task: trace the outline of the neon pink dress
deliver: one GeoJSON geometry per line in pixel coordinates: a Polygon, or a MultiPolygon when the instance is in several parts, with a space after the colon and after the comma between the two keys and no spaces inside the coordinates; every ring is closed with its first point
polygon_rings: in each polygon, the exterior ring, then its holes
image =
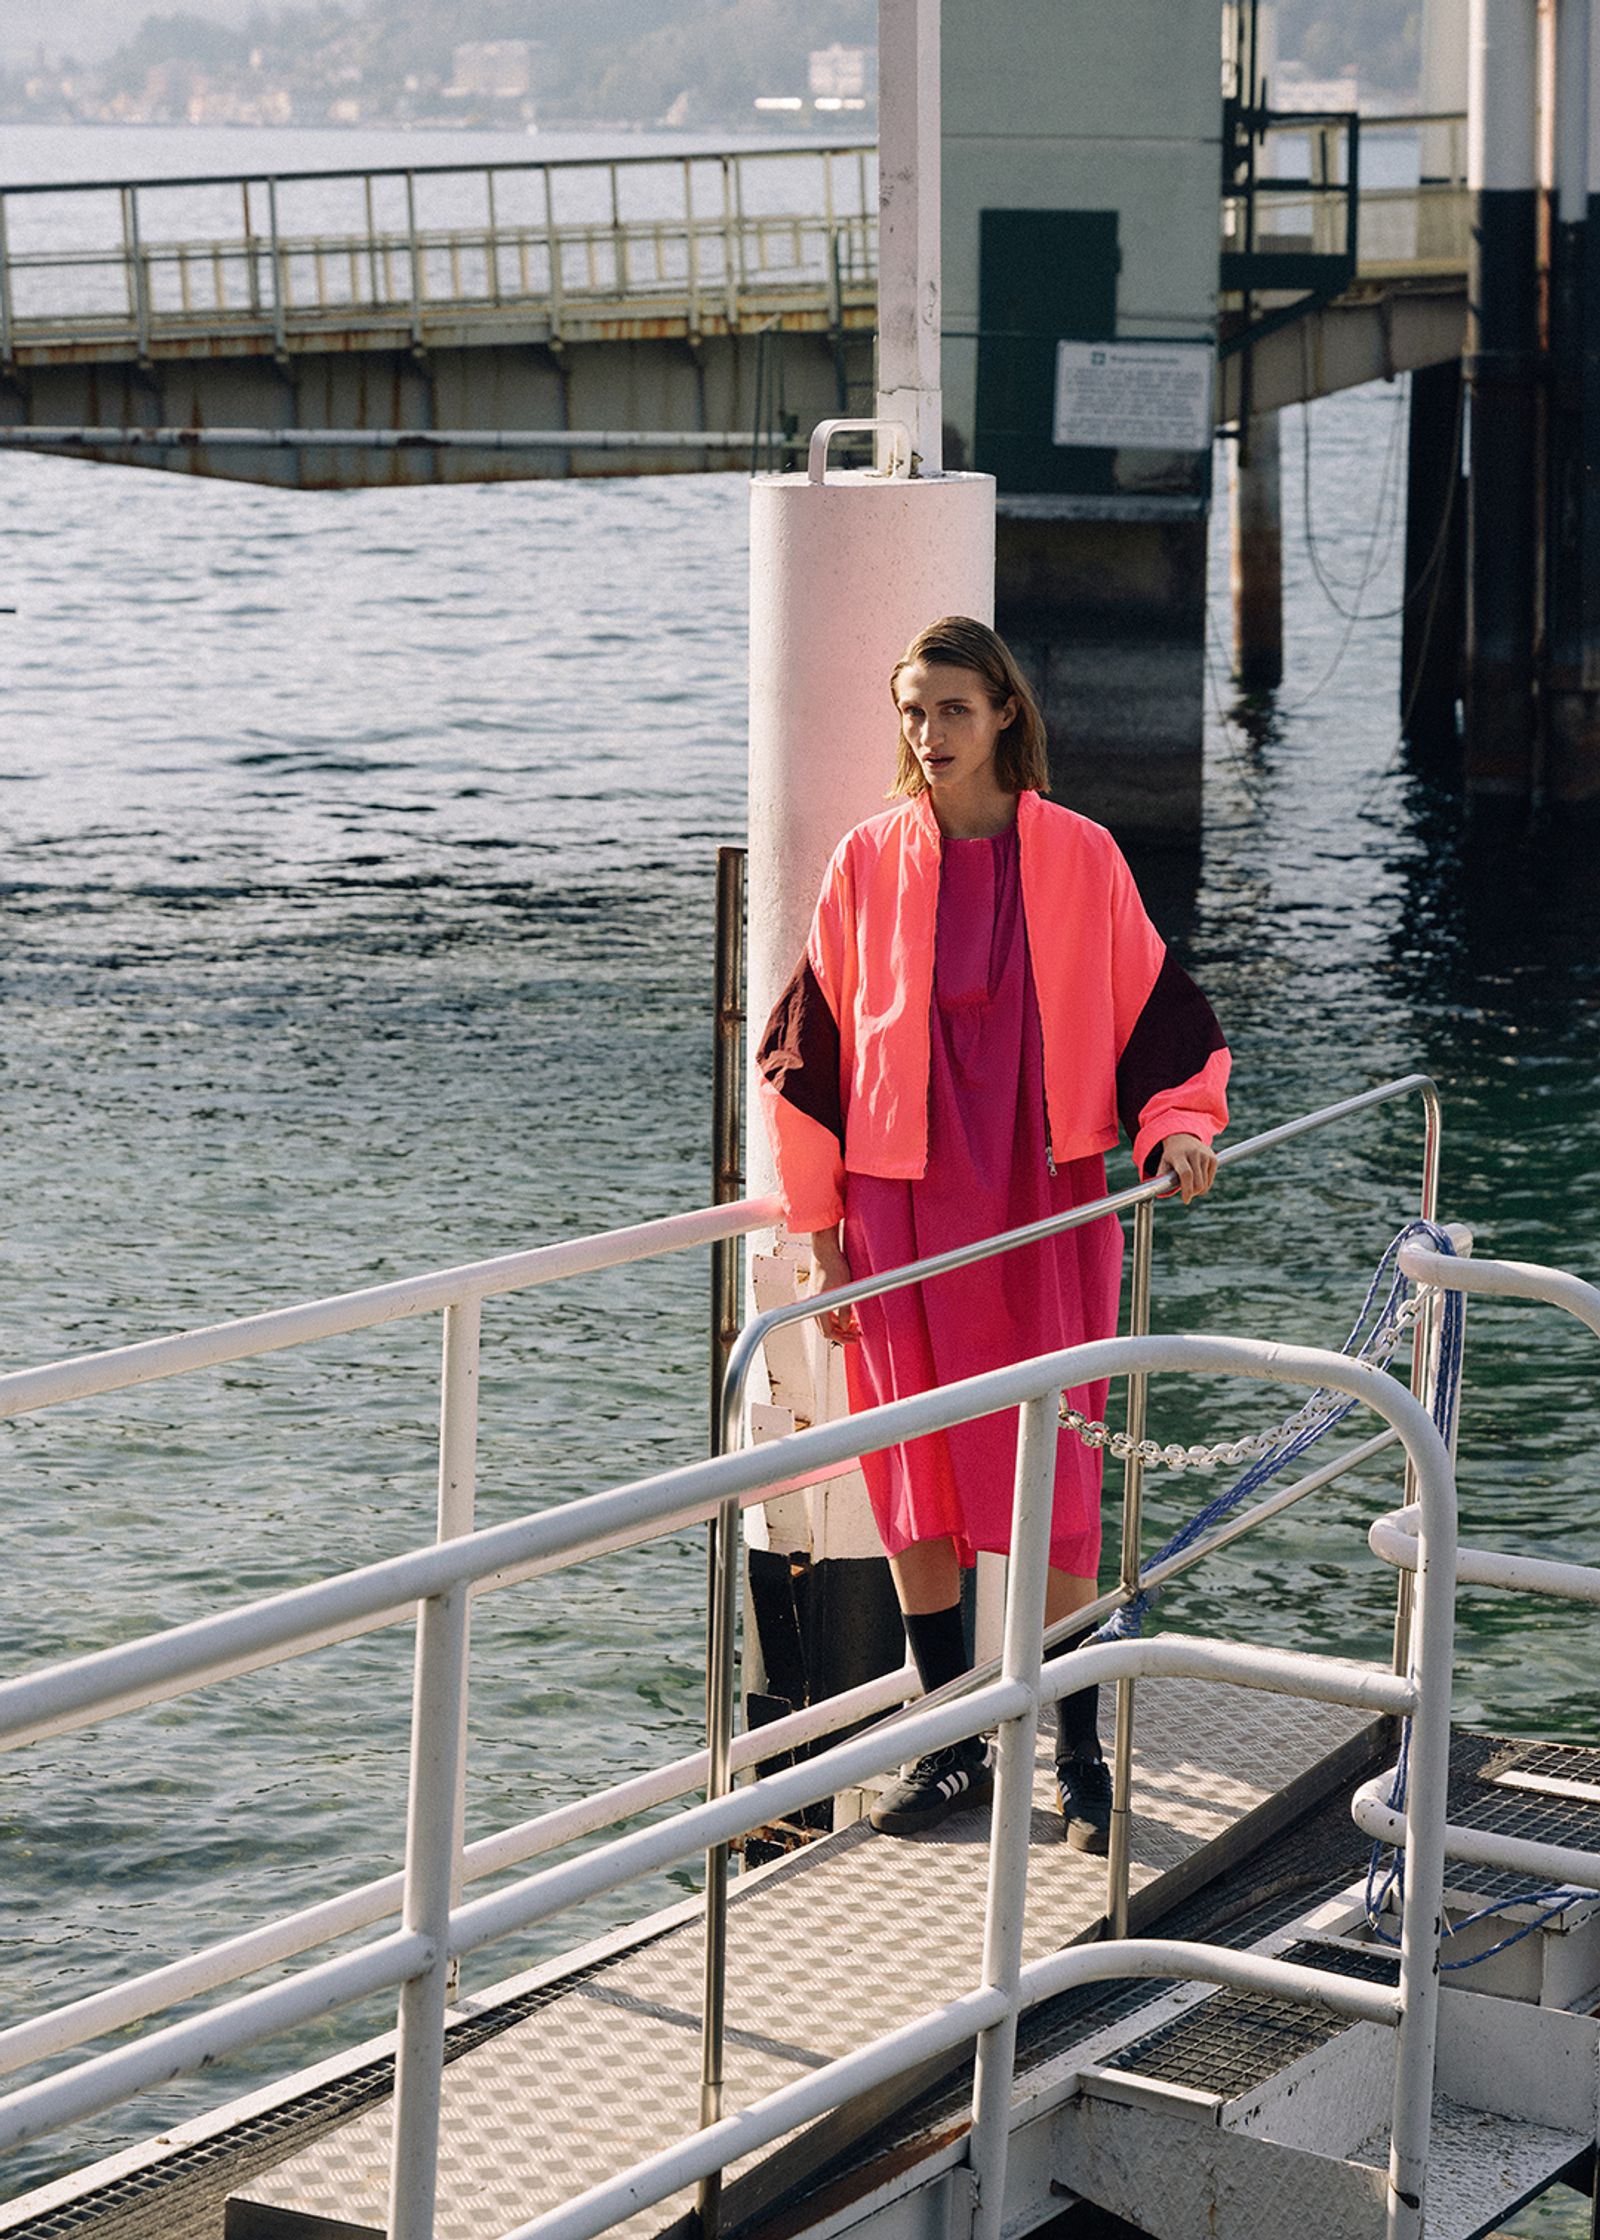
{"type": "MultiPolygon", "coordinates": [[[[944,841],[939,889],[929,1079],[929,1154],[925,1176],[910,1180],[847,1176],[844,1248],[854,1277],[878,1272],[1086,1203],[1106,1191],[1102,1156],[1080,1158],[1051,1174],[1046,1147],[1042,1036],[1023,912],[1016,826],[999,838],[944,841]]],[[[1120,1224],[1113,1215],[1050,1241],[858,1306],[862,1337],[845,1350],[852,1411],[936,1387],[1040,1353],[1115,1333],[1123,1240],[1120,1224]]],[[[950,1537],[964,1565],[979,1551],[1009,1548],[1017,1421],[1013,1412],[959,1426],[862,1460],[873,1510],[889,1555],[919,1541],[950,1537]]],[[[1100,1543],[1100,1457],[1067,1435],[1059,1440],[1050,1563],[1083,1578],[1096,1575],[1100,1543]]],[[[1070,1403],[1097,1417],[1104,1412],[1104,1383],[1072,1391],[1070,1403]]]]}

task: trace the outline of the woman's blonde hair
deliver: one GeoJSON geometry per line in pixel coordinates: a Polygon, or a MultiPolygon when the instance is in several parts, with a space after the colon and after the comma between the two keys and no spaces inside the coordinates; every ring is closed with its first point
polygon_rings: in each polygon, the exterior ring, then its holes
{"type": "MultiPolygon", "coordinates": [[[[898,707],[897,682],[902,669],[916,663],[956,667],[976,673],[994,707],[1014,697],[1018,712],[996,740],[995,775],[1009,792],[1049,791],[1046,729],[1038,705],[1009,648],[991,628],[967,616],[945,616],[926,627],[912,640],[890,674],[891,693],[898,707]]],[[[898,741],[898,762],[888,798],[913,797],[926,790],[926,779],[902,732],[898,741]]]]}

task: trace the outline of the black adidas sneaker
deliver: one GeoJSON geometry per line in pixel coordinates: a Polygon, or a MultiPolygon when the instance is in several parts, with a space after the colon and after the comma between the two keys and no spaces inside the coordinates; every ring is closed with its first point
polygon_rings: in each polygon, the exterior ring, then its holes
{"type": "Polygon", "coordinates": [[[910,1835],[936,1826],[959,1808],[988,1803],[993,1794],[993,1775],[989,1765],[987,1743],[979,1737],[935,1751],[913,1763],[891,1787],[881,1793],[867,1816],[873,1829],[892,1835],[910,1835]]]}
{"type": "Polygon", "coordinates": [[[1065,1838],[1069,1848],[1101,1856],[1108,1852],[1113,1790],[1110,1770],[1101,1758],[1069,1758],[1057,1760],[1058,1805],[1063,1817],[1065,1838]]]}

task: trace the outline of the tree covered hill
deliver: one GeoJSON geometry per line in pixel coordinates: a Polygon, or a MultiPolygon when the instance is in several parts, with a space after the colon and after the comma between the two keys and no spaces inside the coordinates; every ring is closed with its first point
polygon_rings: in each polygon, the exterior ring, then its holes
{"type": "MultiPolygon", "coordinates": [[[[657,120],[676,104],[683,122],[751,123],[757,95],[806,93],[808,52],[831,43],[872,44],[876,36],[876,0],[612,0],[383,0],[292,0],[228,20],[191,8],[153,12],[110,54],[70,75],[68,93],[94,105],[82,113],[126,113],[139,102],[179,117],[201,83],[213,94],[270,84],[291,102],[295,121],[318,122],[335,98],[371,117],[437,114],[452,79],[454,51],[468,42],[528,41],[533,49],[532,93],[543,118],[657,120]]],[[[40,89],[56,99],[61,84],[51,72],[40,89]]]]}

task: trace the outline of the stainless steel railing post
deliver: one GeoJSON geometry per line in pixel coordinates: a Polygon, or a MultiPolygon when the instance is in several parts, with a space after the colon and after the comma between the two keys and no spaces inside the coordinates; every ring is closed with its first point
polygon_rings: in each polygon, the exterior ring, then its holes
{"type": "Polygon", "coordinates": [[[0,363],[10,365],[15,357],[14,311],[6,200],[0,193],[0,363]]]}
{"type": "MultiPolygon", "coordinates": [[[[1419,1219],[1436,1221],[1442,1138],[1442,1106],[1436,1086],[1429,1080],[1421,1085],[1424,1113],[1424,1151],[1419,1197],[1419,1219]]],[[[1413,1330],[1410,1387],[1413,1395],[1431,1407],[1441,1302],[1437,1293],[1428,1293],[1413,1330]]],[[[1392,1661],[1393,1671],[1403,1674],[1408,1668],[1416,1582],[1413,1573],[1402,1569],[1397,1575],[1392,1661]]],[[[1415,1466],[1408,1454],[1404,1478],[1404,1502],[1408,1506],[1418,1498],[1415,1466]]]]}
{"type": "MultiPolygon", "coordinates": [[[[736,1500],[725,1505],[709,1529],[710,1652],[707,1689],[708,1799],[727,1794],[732,1785],[731,1756],[734,1705],[734,1648],[741,1510],[736,1500]]],[[[727,1958],[728,1846],[720,1843],[706,1854],[702,2064],[699,2118],[702,2129],[720,2119],[723,2104],[727,1958]]],[[[721,2174],[715,2171],[702,2180],[696,2193],[702,2240],[715,2240],[720,2200],[721,2174]]]]}
{"type": "Polygon", "coordinates": [[[129,307],[134,323],[137,358],[141,366],[148,363],[150,351],[150,312],[149,275],[142,248],[138,207],[138,191],[136,185],[121,188],[121,199],[129,307]]]}
{"type": "Polygon", "coordinates": [[[720,158],[722,205],[723,276],[725,313],[731,333],[737,334],[740,322],[739,243],[735,212],[733,181],[737,158],[724,153],[720,158]]]}
{"type": "Polygon", "coordinates": [[[1031,1695],[1026,1709],[1000,1726],[986,1898],[982,1986],[1003,1992],[1009,2002],[1004,2017],[977,2037],[970,2158],[976,2189],[971,2240],[1000,2240],[1009,2139],[1032,1815],[1033,1770],[1059,1418],[1059,1393],[1029,1400],[1019,1412],[1012,1539],[1013,1558],[1008,1568],[1002,1663],[1003,1678],[1023,1683],[1031,1695]]]}
{"type": "MultiPolygon", "coordinates": [[[[742,1186],[742,1144],[740,1118],[746,853],[728,846],[718,854],[713,1100],[714,1199],[718,1203],[736,1201],[742,1186]]],[[[708,1531],[708,1620],[706,1717],[708,1752],[707,1799],[725,1794],[732,1785],[736,1620],[740,1572],[739,1504],[731,1501],[713,1520],[708,1531]]],[[[723,2107],[729,1848],[718,1844],[706,1853],[700,2125],[716,2122],[723,2107]]],[[[737,1421],[730,1427],[724,1413],[724,1384],[729,1353],[738,1333],[738,1243],[732,1238],[713,1246],[711,1287],[710,1448],[714,1456],[737,1445],[737,1421]]],[[[700,2183],[697,2198],[703,2240],[710,2240],[718,2213],[720,2173],[700,2183]]]]}
{"type": "MultiPolygon", "coordinates": [[[[453,1302],[444,1312],[437,1516],[437,1538],[442,1541],[471,1534],[475,1527],[475,1489],[480,1361],[481,1299],[473,1297],[453,1302]]],[[[459,1904],[465,1885],[465,1796],[467,1757],[468,1688],[465,1675],[462,1680],[450,1889],[450,1904],[459,1904]]],[[[459,1962],[453,1960],[448,1971],[447,1997],[453,2001],[459,1990],[459,1962]]]]}
{"type": "Polygon", "coordinates": [[[279,362],[287,360],[286,323],[287,274],[280,237],[276,177],[267,180],[269,223],[269,248],[272,278],[272,307],[274,352],[279,362]]]}
{"type": "Polygon", "coordinates": [[[495,172],[493,166],[485,166],[487,222],[488,229],[486,241],[487,280],[490,299],[497,307],[501,302],[497,205],[495,172]]]}
{"type": "Polygon", "coordinates": [[[563,251],[557,228],[551,167],[547,164],[542,168],[548,274],[548,301],[552,346],[559,347],[562,340],[562,319],[564,288],[563,251]]]}
{"type": "Polygon", "coordinates": [[[465,1708],[470,1588],[464,1580],[420,1605],[416,1650],[403,1929],[427,1936],[432,1952],[425,1969],[402,1983],[399,2006],[388,2240],[433,2240],[445,2020],[450,1994],[449,1934],[460,1735],[465,1708]]]}
{"type": "Polygon", "coordinates": [[[373,175],[369,172],[363,175],[363,201],[366,231],[366,251],[370,302],[376,308],[387,290],[380,284],[380,274],[373,175]]]}
{"type": "Polygon", "coordinates": [[[249,179],[240,181],[241,193],[247,306],[253,316],[259,316],[261,310],[260,277],[257,256],[257,237],[254,230],[249,179]]]}
{"type": "MultiPolygon", "coordinates": [[[[1131,1841],[1131,1791],[1136,1682],[1130,1677],[1117,1682],[1113,1763],[1113,1794],[1107,1874],[1107,1914],[1114,1938],[1127,1935],[1131,1841]]],[[[1134,1210],[1128,1336],[1143,1336],[1149,1333],[1153,1242],[1154,1200],[1146,1197],[1134,1210]]],[[[1128,1598],[1138,1591],[1142,1540],[1142,1460],[1135,1450],[1124,1463],[1120,1586],[1128,1598]]],[[[1131,1441],[1143,1441],[1146,1425],[1147,1379],[1143,1372],[1133,1372],[1127,1380],[1126,1429],[1131,1441]]]]}
{"type": "Polygon", "coordinates": [[[409,169],[404,179],[406,207],[409,266],[409,294],[410,343],[414,352],[420,352],[423,346],[422,307],[424,288],[421,246],[418,233],[416,209],[415,176],[409,169]]]}
{"type": "MultiPolygon", "coordinates": [[[[741,1112],[746,850],[729,846],[718,850],[715,955],[712,1127],[713,1204],[737,1203],[744,1187],[741,1112]]],[[[711,1249],[709,1452],[724,1452],[722,1389],[728,1356],[739,1329],[738,1239],[720,1239],[711,1249]]]]}

